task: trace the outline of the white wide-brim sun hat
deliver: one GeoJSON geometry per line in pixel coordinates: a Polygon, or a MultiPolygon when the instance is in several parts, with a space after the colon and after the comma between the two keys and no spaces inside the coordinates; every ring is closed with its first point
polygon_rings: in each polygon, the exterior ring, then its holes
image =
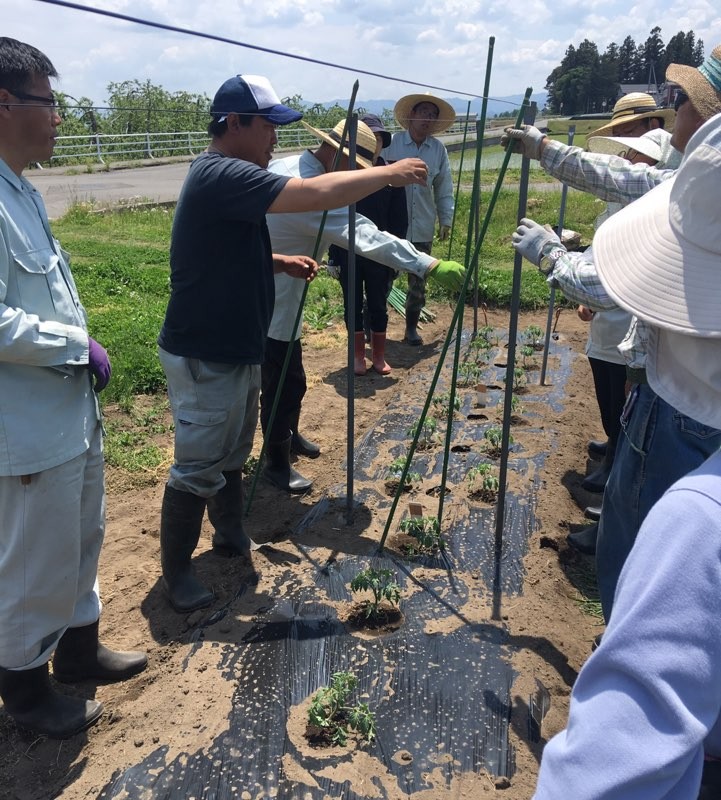
{"type": "Polygon", "coordinates": [[[675,175],[603,223],[594,236],[594,259],[599,276],[610,296],[621,306],[656,328],[649,344],[646,373],[651,387],[672,406],[698,421],[721,428],[721,201],[721,117],[720,113],[703,124],[690,139],[682,164],[675,175]]]}
{"type": "Polygon", "coordinates": [[[587,139],[587,149],[591,152],[596,152],[611,155],[620,155],[625,157],[629,151],[634,150],[656,161],[659,168],[677,169],[680,164],[683,155],[671,145],[671,134],[663,128],[657,128],[643,134],[639,137],[626,137],[594,136],[587,139]]]}

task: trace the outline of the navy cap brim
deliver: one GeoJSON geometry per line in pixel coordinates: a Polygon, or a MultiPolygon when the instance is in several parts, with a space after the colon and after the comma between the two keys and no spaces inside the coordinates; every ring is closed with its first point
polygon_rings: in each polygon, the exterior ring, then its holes
{"type": "Polygon", "coordinates": [[[299,121],[304,116],[301,112],[283,105],[277,105],[268,109],[264,109],[258,113],[266,117],[271,123],[278,125],[284,125],[299,121]]]}

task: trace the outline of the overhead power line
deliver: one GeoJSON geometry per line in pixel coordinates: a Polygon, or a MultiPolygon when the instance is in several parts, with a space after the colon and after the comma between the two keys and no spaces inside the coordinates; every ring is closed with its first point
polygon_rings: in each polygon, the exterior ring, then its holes
{"type": "Polygon", "coordinates": [[[144,19],[111,11],[89,7],[63,0],[36,0],[44,3],[88,13],[117,19],[136,24],[163,30],[220,42],[250,49],[274,55],[332,68],[440,91],[477,99],[481,99],[481,95],[434,85],[427,84],[358,68],[320,60],[247,43],[221,36],[144,19]]]}

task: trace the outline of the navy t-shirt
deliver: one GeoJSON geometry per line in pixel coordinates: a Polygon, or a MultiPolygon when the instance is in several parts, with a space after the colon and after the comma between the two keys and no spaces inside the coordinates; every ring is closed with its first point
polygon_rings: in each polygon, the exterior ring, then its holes
{"type": "Polygon", "coordinates": [[[272,249],[265,219],[266,211],[290,178],[277,175],[249,162],[215,153],[202,153],[192,164],[181,191],[174,218],[170,246],[171,295],[158,341],[161,348],[175,355],[225,363],[262,364],[266,338],[274,306],[274,287],[272,249]]]}

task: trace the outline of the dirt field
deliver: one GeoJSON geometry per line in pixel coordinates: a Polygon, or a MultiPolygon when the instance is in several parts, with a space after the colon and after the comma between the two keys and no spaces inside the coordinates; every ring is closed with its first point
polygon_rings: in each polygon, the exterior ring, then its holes
{"type": "MultiPolygon", "coordinates": [[[[49,798],[96,798],[114,777],[162,746],[187,754],[209,747],[225,728],[234,687],[221,673],[212,647],[198,648],[198,624],[207,612],[179,616],[169,608],[160,586],[158,531],[164,472],[149,477],[144,486],[130,489],[121,477],[108,468],[107,535],[101,559],[102,635],[106,643],[126,649],[143,648],[151,660],[147,672],[121,685],[79,685],[74,691],[103,701],[106,711],[99,725],[67,742],[53,742],[18,731],[6,715],[0,711],[0,797],[10,800],[37,800],[49,798]]],[[[564,726],[572,684],[600,629],[597,620],[582,612],[575,583],[590,563],[566,546],[565,537],[571,527],[584,523],[583,508],[600,500],[579,488],[588,466],[585,442],[602,436],[588,365],[583,353],[587,329],[572,310],[564,310],[557,323],[558,339],[576,351],[561,410],[545,402],[543,390],[528,389],[522,402],[535,413],[536,442],[524,441],[523,424],[514,427],[514,436],[527,448],[536,446],[546,451],[536,499],[539,529],[533,532],[527,557],[522,595],[502,600],[502,626],[516,678],[511,691],[510,737],[515,750],[515,773],[509,781],[485,774],[461,775],[449,785],[413,794],[413,798],[468,798],[500,791],[507,800],[528,800],[532,795],[544,741],[564,726]],[[527,741],[527,705],[539,679],[548,690],[552,701],[538,743],[527,741]]],[[[211,530],[206,522],[195,560],[200,576],[216,593],[215,609],[230,606],[231,612],[216,621],[211,639],[218,643],[240,641],[258,614],[279,600],[272,589],[280,572],[294,574],[299,583],[308,580],[309,564],[296,547],[301,540],[311,544],[320,561],[343,552],[360,552],[380,539],[386,516],[370,513],[354,525],[331,536],[311,531],[292,537],[289,532],[328,488],[344,484],[346,392],[344,369],[345,343],[340,328],[304,339],[305,362],[310,386],[301,420],[303,433],[321,445],[323,455],[317,460],[300,459],[296,466],[315,482],[311,493],[300,498],[286,496],[260,481],[247,529],[258,542],[272,542],[271,549],[254,552],[252,563],[216,558],[210,547],[211,530]],[[245,583],[252,589],[238,595],[238,586],[245,583]]],[[[394,370],[386,379],[371,373],[356,381],[356,440],[376,424],[390,402],[399,395],[410,402],[422,403],[428,385],[413,378],[434,365],[452,312],[446,307],[433,307],[438,317],[423,327],[424,347],[414,348],[401,344],[402,320],[392,312],[387,357],[394,370]]],[[[337,769],[356,770],[355,791],[377,767],[362,753],[337,769]]],[[[464,610],[476,622],[490,622],[489,594],[481,592],[464,610]]],[[[297,742],[302,724],[296,712],[287,723],[289,740],[297,742]]],[[[382,796],[370,783],[367,797],[408,797],[398,787],[387,788],[382,796]]],[[[508,328],[507,312],[489,312],[489,323],[500,330],[508,328]]],[[[519,330],[530,324],[545,326],[545,314],[522,314],[519,330]]],[[[216,797],[254,798],[259,795],[241,788],[216,797]]],[[[180,791],[143,797],[189,797],[198,795],[180,791]]],[[[165,433],[158,441],[172,453],[172,437],[165,433]]],[[[283,768],[289,773],[298,766],[284,761],[283,768]]]]}

